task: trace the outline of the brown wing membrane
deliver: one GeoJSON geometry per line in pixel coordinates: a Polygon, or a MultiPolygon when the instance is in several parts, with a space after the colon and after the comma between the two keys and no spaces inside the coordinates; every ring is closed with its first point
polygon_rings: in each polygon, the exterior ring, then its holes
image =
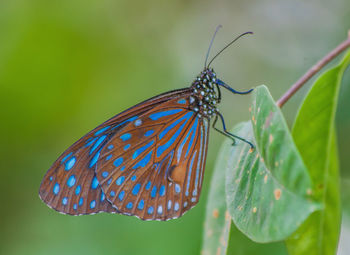
{"type": "Polygon", "coordinates": [[[48,171],[43,180],[40,188],[39,195],[44,202],[50,207],[62,213],[74,215],[91,214],[101,212],[117,212],[117,210],[106,200],[95,176],[94,169],[88,167],[91,148],[82,143],[83,144],[77,144],[77,149],[72,151],[72,153],[68,152],[64,153],[54,164],[48,171]]]}
{"type": "Polygon", "coordinates": [[[136,216],[144,220],[166,220],[180,217],[185,212],[195,205],[198,201],[202,182],[207,149],[208,133],[208,121],[199,117],[193,112],[189,110],[189,96],[184,96],[158,105],[139,116],[137,120],[124,126],[108,143],[101,152],[101,156],[96,168],[96,175],[107,198],[120,213],[136,216]]]}
{"type": "Polygon", "coordinates": [[[138,119],[138,115],[141,115],[153,109],[156,105],[160,105],[167,102],[171,98],[176,98],[189,94],[189,89],[183,89],[175,91],[168,92],[143,102],[115,116],[90,132],[75,143],[58,158],[45,175],[40,187],[39,194],[40,198],[50,207],[62,213],[74,215],[89,214],[101,212],[110,212],[114,213],[119,211],[105,198],[105,196],[95,175],[96,167],[100,160],[101,150],[106,149],[106,146],[112,142],[126,126],[138,119]]]}

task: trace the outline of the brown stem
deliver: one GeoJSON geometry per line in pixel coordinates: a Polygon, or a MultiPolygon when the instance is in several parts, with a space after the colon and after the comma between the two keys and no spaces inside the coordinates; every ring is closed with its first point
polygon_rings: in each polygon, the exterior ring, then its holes
{"type": "Polygon", "coordinates": [[[281,107],[299,90],[302,86],[328,63],[345,50],[349,47],[350,47],[350,29],[348,32],[348,39],[343,42],[340,44],[323,58],[307,71],[296,83],[292,85],[290,89],[277,101],[277,106],[281,107]]]}

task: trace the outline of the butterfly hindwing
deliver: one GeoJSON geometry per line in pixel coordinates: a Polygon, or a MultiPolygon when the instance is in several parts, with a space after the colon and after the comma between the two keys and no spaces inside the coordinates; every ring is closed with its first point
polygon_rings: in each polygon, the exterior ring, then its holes
{"type": "Polygon", "coordinates": [[[108,142],[101,152],[100,158],[96,165],[96,175],[107,198],[120,213],[137,216],[142,219],[149,220],[165,220],[179,217],[198,202],[203,174],[207,147],[208,131],[208,120],[199,117],[195,112],[189,110],[190,99],[189,95],[183,95],[158,105],[138,116],[138,118],[119,129],[108,142]]]}
{"type": "Polygon", "coordinates": [[[62,213],[74,215],[89,214],[101,212],[118,212],[105,198],[105,196],[100,187],[96,178],[94,169],[89,167],[89,163],[94,156],[95,158],[99,145],[95,143],[102,137],[89,137],[85,142],[81,141],[68,150],[54,163],[45,176],[41,185],[39,193],[42,200],[52,208],[62,213]]]}

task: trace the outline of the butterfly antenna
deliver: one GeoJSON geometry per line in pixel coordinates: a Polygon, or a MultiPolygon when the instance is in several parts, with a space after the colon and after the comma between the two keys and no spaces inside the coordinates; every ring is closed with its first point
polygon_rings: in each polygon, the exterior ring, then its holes
{"type": "Polygon", "coordinates": [[[221,50],[212,58],[208,65],[209,68],[210,65],[216,57],[217,57],[225,50],[230,46],[236,41],[240,38],[248,34],[253,34],[253,32],[246,32],[242,34],[237,37],[229,43],[221,50]]]}
{"type": "Polygon", "coordinates": [[[205,62],[204,67],[205,69],[207,66],[207,62],[209,55],[214,39],[215,38],[217,33],[220,28],[222,28],[222,25],[218,25],[216,28],[216,29],[210,43],[209,47],[207,51],[205,62]]]}

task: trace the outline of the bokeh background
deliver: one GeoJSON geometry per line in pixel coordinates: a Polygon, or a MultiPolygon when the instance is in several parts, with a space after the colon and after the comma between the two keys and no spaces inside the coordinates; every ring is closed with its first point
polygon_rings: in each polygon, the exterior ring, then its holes
{"type": "MultiPolygon", "coordinates": [[[[183,254],[199,254],[200,250],[207,192],[217,151],[224,138],[215,132],[211,133],[203,192],[199,204],[182,218],[168,222],[143,222],[133,217],[103,214],[77,217],[66,216],[49,209],[38,197],[38,189],[43,175],[58,156],[76,140],[102,122],[121,111],[139,102],[162,92],[188,86],[203,66],[206,51],[215,28],[219,23],[224,26],[217,36],[212,53],[216,52],[235,36],[246,31],[254,31],[255,35],[243,38],[218,58],[213,66],[221,78],[236,89],[246,89],[265,83],[276,99],[314,63],[346,38],[350,23],[350,2],[346,0],[320,1],[312,0],[306,1],[284,0],[221,1],[99,0],[52,1],[36,0],[1,0],[0,5],[0,180],[0,253],[8,255],[17,254],[183,254]]],[[[337,122],[343,191],[344,208],[349,211],[350,197],[349,147],[350,143],[350,70],[348,70],[341,90],[337,122]]],[[[250,96],[237,96],[225,92],[221,109],[229,126],[247,119],[250,96]]],[[[254,244],[236,230],[230,244],[234,246],[234,254],[286,254],[283,243],[264,245],[254,244]]],[[[282,108],[290,125],[293,121],[297,109],[310,83],[282,108]]],[[[338,254],[349,254],[349,225],[344,219],[341,248],[338,254]]]]}

